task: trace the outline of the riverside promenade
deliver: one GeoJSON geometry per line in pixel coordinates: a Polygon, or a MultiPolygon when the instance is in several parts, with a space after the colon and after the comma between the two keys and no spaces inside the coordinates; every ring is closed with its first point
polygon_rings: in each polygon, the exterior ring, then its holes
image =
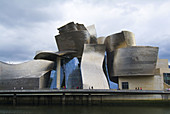
{"type": "Polygon", "coordinates": [[[144,105],[142,104],[149,105],[169,105],[170,103],[170,91],[166,91],[152,90],[154,91],[146,90],[112,90],[88,89],[65,89],[61,90],[0,90],[0,105],[108,105],[106,104],[113,105],[144,105]]]}

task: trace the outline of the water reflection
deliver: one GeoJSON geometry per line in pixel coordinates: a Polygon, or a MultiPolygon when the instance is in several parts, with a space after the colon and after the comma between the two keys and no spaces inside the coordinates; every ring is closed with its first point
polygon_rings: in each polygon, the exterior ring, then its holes
{"type": "Polygon", "coordinates": [[[114,114],[112,113],[117,114],[170,114],[170,107],[163,107],[141,106],[77,106],[71,105],[73,106],[0,106],[0,114],[114,114]]]}

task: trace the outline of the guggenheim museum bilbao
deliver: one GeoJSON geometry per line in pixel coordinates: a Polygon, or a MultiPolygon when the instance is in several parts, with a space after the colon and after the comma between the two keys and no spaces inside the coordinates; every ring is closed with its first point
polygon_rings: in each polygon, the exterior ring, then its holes
{"type": "Polygon", "coordinates": [[[58,48],[59,52],[47,51],[37,51],[34,59],[27,62],[22,63],[18,64],[8,64],[0,61],[0,90],[29,89],[127,89],[132,90],[136,89],[149,90],[163,90],[170,87],[170,70],[168,66],[168,59],[158,59],[158,47],[146,46],[136,46],[135,38],[133,33],[128,31],[124,31],[110,35],[106,37],[97,37],[96,32],[94,25],[86,27],[82,24],[71,22],[59,28],[59,34],[55,36],[55,38],[58,48]]]}

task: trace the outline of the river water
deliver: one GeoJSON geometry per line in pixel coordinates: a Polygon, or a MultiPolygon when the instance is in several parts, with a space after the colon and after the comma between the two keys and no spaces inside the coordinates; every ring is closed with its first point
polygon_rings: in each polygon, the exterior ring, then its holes
{"type": "Polygon", "coordinates": [[[83,105],[78,106],[76,105],[66,106],[62,106],[56,105],[58,106],[0,106],[0,114],[170,114],[170,107],[161,106],[157,107],[159,106],[96,106],[92,105],[92,106],[87,105],[83,106],[83,105]]]}

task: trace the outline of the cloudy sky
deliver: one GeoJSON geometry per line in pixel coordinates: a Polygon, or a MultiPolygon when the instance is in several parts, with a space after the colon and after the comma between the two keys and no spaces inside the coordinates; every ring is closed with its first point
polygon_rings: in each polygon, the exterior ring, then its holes
{"type": "Polygon", "coordinates": [[[98,37],[103,36],[107,36],[125,30],[132,31],[135,35],[137,45],[150,46],[155,46],[159,47],[159,58],[170,59],[170,52],[169,54],[170,46],[170,0],[0,0],[0,61],[11,63],[21,62],[25,61],[32,60],[37,50],[43,50],[58,51],[57,46],[55,42],[54,36],[58,34],[57,28],[71,21],[84,24],[86,26],[90,25],[95,24],[98,37]]]}

